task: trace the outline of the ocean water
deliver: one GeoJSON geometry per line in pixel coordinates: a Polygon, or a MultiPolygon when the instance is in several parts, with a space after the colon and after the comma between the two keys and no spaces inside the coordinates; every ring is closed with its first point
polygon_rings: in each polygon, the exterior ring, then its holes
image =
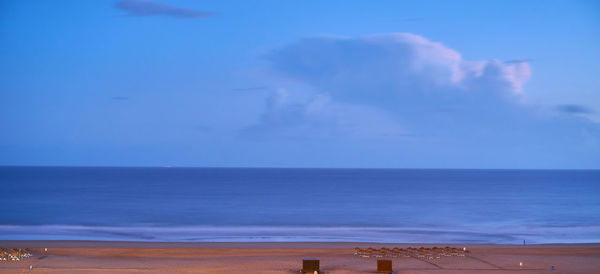
{"type": "Polygon", "coordinates": [[[481,243],[559,243],[600,242],[600,171],[532,170],[438,170],[416,169],[253,169],[231,168],[115,168],[93,167],[0,167],[0,239],[64,239],[87,240],[156,241],[361,241],[378,242],[481,243]]]}

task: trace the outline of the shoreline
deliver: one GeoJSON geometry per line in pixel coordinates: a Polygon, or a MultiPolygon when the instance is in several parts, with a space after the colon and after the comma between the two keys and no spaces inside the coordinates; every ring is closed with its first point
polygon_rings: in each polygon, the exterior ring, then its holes
{"type": "Polygon", "coordinates": [[[0,225],[0,235],[6,240],[26,240],[30,239],[51,240],[105,241],[128,242],[273,242],[348,242],[381,243],[389,242],[404,243],[480,243],[515,244],[520,245],[524,239],[531,244],[575,243],[589,243],[600,242],[600,226],[548,227],[502,227],[494,229],[479,227],[450,226],[446,227],[414,226],[403,227],[383,226],[282,226],[275,225],[269,226],[260,225],[222,226],[207,225],[189,226],[97,226],[71,225],[0,225]]]}
{"type": "Polygon", "coordinates": [[[600,248],[600,243],[552,243],[530,244],[523,245],[519,244],[489,243],[409,243],[377,242],[333,242],[305,241],[307,242],[293,241],[288,242],[280,241],[248,242],[188,242],[154,241],[107,241],[85,240],[0,240],[0,246],[46,247],[87,247],[110,248],[309,248],[313,247],[324,248],[347,248],[376,246],[387,247],[396,247],[421,246],[425,247],[442,246],[468,246],[480,248],[584,248],[600,248]]]}
{"type": "Polygon", "coordinates": [[[0,247],[11,248],[29,248],[35,256],[19,262],[0,262],[0,273],[19,273],[32,267],[31,273],[60,273],[64,272],[93,273],[117,272],[178,273],[298,273],[302,265],[302,258],[320,258],[321,270],[327,273],[372,273],[376,272],[377,258],[363,258],[354,255],[354,248],[374,248],[441,247],[448,246],[460,248],[466,247],[470,252],[466,257],[442,257],[438,259],[428,260],[417,258],[389,258],[393,263],[393,269],[398,273],[512,273],[516,271],[527,273],[596,273],[600,266],[600,243],[508,245],[504,244],[441,244],[322,242],[203,242],[199,243],[183,242],[141,242],[25,240],[0,240],[0,247]],[[521,261],[525,266],[518,266],[521,261]],[[556,270],[552,271],[552,265],[556,270]]]}

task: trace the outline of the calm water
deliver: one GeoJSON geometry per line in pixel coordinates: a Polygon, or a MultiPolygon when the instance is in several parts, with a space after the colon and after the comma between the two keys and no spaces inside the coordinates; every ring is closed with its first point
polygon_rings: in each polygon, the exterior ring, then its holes
{"type": "Polygon", "coordinates": [[[392,242],[457,242],[530,243],[565,242],[600,242],[600,171],[470,170],[380,170],[358,169],[270,169],[188,168],[80,168],[0,167],[0,239],[69,239],[167,241],[369,241],[392,242]]]}

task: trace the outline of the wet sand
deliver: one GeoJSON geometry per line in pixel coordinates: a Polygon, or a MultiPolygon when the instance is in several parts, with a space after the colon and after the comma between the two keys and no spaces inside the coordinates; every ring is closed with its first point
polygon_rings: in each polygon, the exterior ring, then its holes
{"type": "Polygon", "coordinates": [[[0,273],[118,273],[133,272],[156,273],[298,273],[301,267],[303,258],[319,258],[322,271],[326,273],[376,273],[377,258],[361,258],[353,255],[355,247],[393,248],[446,246],[465,247],[472,252],[465,257],[443,257],[439,259],[425,260],[414,258],[392,258],[394,271],[400,273],[600,273],[600,244],[507,245],[455,244],[393,244],[361,243],[150,243],[126,242],[60,241],[0,241],[0,247],[12,247],[30,248],[35,256],[19,262],[0,262],[0,273]],[[33,271],[29,271],[29,265],[33,265],[33,271]],[[519,262],[523,262],[523,267],[519,268],[519,262]],[[555,271],[550,270],[555,265],[555,271]]]}

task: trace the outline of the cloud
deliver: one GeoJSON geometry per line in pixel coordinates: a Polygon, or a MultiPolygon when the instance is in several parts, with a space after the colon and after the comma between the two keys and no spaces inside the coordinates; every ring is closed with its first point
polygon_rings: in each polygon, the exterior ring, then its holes
{"type": "Polygon", "coordinates": [[[564,105],[560,105],[556,106],[556,110],[563,113],[574,114],[589,114],[594,113],[594,111],[586,106],[574,104],[562,104],[564,105]]]}
{"type": "MultiPolygon", "coordinates": [[[[505,62],[496,59],[484,60],[465,60],[459,52],[444,45],[414,34],[393,33],[348,38],[332,37],[317,37],[302,39],[275,49],[263,55],[268,65],[268,79],[263,80],[281,88],[266,99],[264,109],[258,121],[242,131],[247,136],[285,141],[290,140],[331,137],[327,143],[349,145],[343,150],[365,148],[364,139],[378,140],[367,145],[378,148],[388,160],[401,159],[389,153],[404,153],[415,160],[447,166],[453,158],[468,159],[475,167],[484,159],[487,166],[509,159],[514,161],[511,166],[536,166],[529,161],[534,158],[541,159],[549,166],[585,152],[587,160],[597,158],[600,129],[598,125],[583,117],[571,115],[549,115],[543,107],[528,102],[525,85],[532,75],[530,64],[524,60],[517,62],[505,62]]],[[[559,108],[564,111],[579,112],[586,110],[572,106],[559,108]]]]}
{"type": "Polygon", "coordinates": [[[191,9],[181,8],[149,0],[119,0],[115,5],[115,7],[124,11],[128,12],[128,15],[135,16],[145,16],[162,15],[170,17],[188,19],[195,19],[208,17],[215,14],[211,12],[204,12],[191,9]]]}
{"type": "MultiPolygon", "coordinates": [[[[308,38],[274,50],[265,55],[271,66],[272,72],[280,79],[314,90],[312,99],[300,100],[274,107],[272,103],[268,103],[259,125],[254,127],[272,131],[293,126],[297,129],[310,128],[318,124],[321,129],[325,120],[330,133],[343,126],[355,128],[353,136],[362,128],[360,135],[406,136],[407,133],[419,135],[426,133],[437,135],[438,129],[446,128],[447,119],[464,120],[470,115],[477,115],[480,119],[497,119],[499,115],[515,115],[512,104],[523,99],[523,86],[532,73],[529,64],[525,62],[507,64],[496,59],[473,61],[463,60],[461,54],[439,43],[430,41],[421,36],[405,33],[393,33],[351,38],[327,37],[308,38]],[[326,103],[320,103],[322,112],[306,114],[326,97],[326,103]],[[382,135],[383,128],[389,128],[391,132],[382,135]],[[501,114],[492,111],[502,109],[501,114]],[[276,117],[282,121],[267,117],[276,117]]],[[[303,92],[298,88],[294,88],[293,93],[303,92]]],[[[338,130],[345,133],[350,130],[338,130]]]]}
{"type": "Polygon", "coordinates": [[[470,61],[463,60],[460,53],[439,43],[430,41],[420,36],[407,33],[393,33],[351,38],[342,38],[322,37],[305,39],[273,51],[266,55],[266,59],[270,61],[276,70],[288,76],[315,86],[327,88],[342,87],[357,87],[350,90],[345,88],[343,92],[347,94],[353,91],[359,92],[366,96],[372,96],[376,93],[387,92],[392,89],[397,93],[418,93],[429,90],[446,90],[451,89],[465,91],[480,90],[484,88],[505,92],[520,93],[523,85],[530,77],[531,72],[528,62],[511,63],[507,64],[498,60],[470,61]],[[374,89],[382,86],[387,89],[374,89]]]}
{"type": "Polygon", "coordinates": [[[380,110],[366,106],[346,104],[332,101],[330,97],[325,94],[320,94],[302,101],[292,99],[288,90],[284,89],[279,89],[266,99],[266,111],[261,115],[259,124],[244,129],[244,136],[284,136],[293,138],[297,136],[308,137],[349,137],[362,139],[374,136],[381,138],[391,138],[408,137],[407,133],[398,122],[380,110]]]}

